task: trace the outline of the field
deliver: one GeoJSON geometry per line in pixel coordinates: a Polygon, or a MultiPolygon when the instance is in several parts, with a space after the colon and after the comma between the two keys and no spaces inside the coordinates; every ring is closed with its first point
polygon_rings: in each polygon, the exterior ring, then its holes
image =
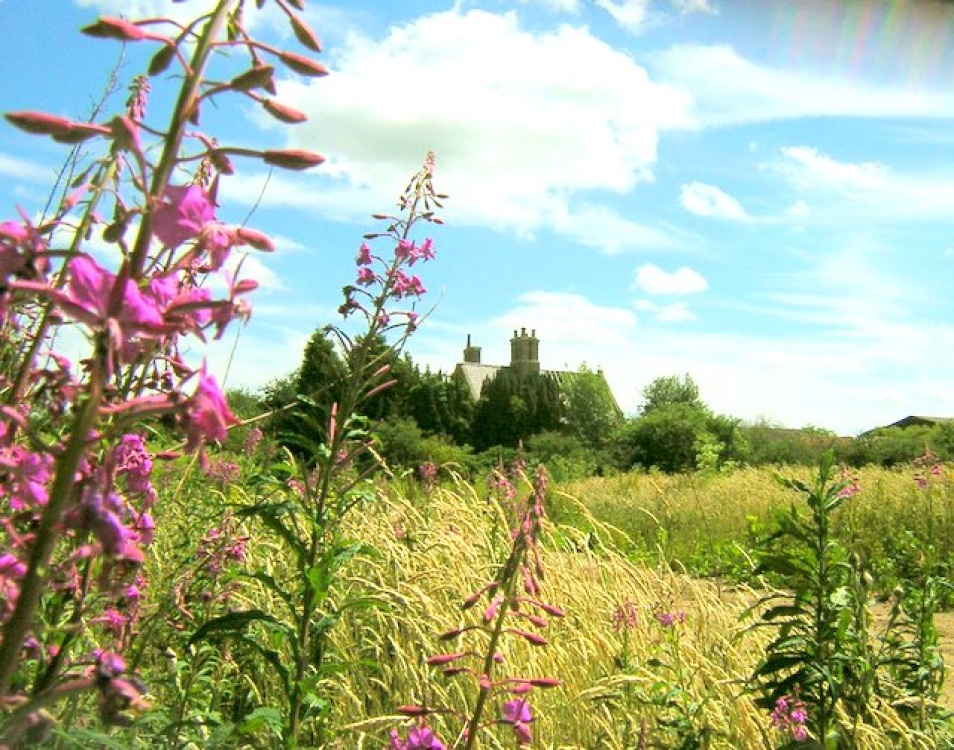
{"type": "Polygon", "coordinates": [[[527,373],[476,406],[442,375],[430,373],[408,388],[399,379],[406,342],[427,318],[420,267],[436,257],[430,231],[446,196],[434,188],[435,155],[429,151],[399,197],[395,214],[373,214],[379,230],[362,235],[340,303],[341,322],[315,331],[298,371],[282,381],[277,402],[249,395],[239,417],[195,345],[218,342],[229,324],[247,319],[258,279],[236,276],[247,251],[274,251],[277,242],[251,226],[224,224],[218,181],[236,170],[231,159],[256,160],[262,168],[301,171],[321,165],[327,157],[301,148],[244,147],[198,131],[201,110],[230,98],[288,126],[307,115],[277,100],[276,65],[305,77],[325,77],[319,38],[304,19],[304,0],[274,2],[298,53],[254,40],[244,20],[245,2],[222,0],[194,22],[103,17],[83,29],[89,38],[153,47],[120,115],[81,121],[29,109],[5,114],[10,125],[72,147],[38,225],[28,210],[0,226],[0,748],[154,750],[357,748],[420,750],[499,748],[721,749],[817,747],[833,750],[954,748],[943,657],[950,649],[954,512],[950,466],[930,452],[906,467],[848,472],[826,451],[814,469],[744,469],[745,453],[722,454],[729,443],[743,443],[735,420],[713,414],[694,396],[624,422],[593,419],[608,404],[577,378],[577,435],[559,413],[567,394],[527,373]],[[558,477],[662,465],[675,473],[633,472],[561,485],[520,456],[523,437],[537,438],[558,477]],[[625,464],[610,463],[606,440],[617,425],[624,437],[665,436],[652,455],[640,441],[624,440],[625,464]],[[492,426],[476,464],[461,418],[481,411],[492,426]],[[434,406],[432,427],[393,417],[400,400],[434,406]],[[526,434],[511,432],[516,413],[526,434]]]}
{"type": "MultiPolygon", "coordinates": [[[[559,687],[532,690],[534,747],[574,748],[675,747],[767,748],[783,746],[786,737],[746,686],[769,639],[751,626],[758,615],[743,616],[772,583],[748,572],[743,584],[740,560],[752,560],[750,529],[767,527],[772,510],[793,501],[767,471],[741,470],[727,475],[631,475],[548,489],[546,504],[551,516],[541,532],[542,598],[566,612],[539,631],[549,643],[537,646],[519,637],[503,640],[501,672],[509,677],[559,679],[559,687]],[[729,565],[735,579],[701,577],[700,569],[729,565]]],[[[461,601],[493,579],[510,546],[507,503],[498,492],[443,475],[437,486],[422,485],[416,478],[381,475],[342,529],[347,544],[361,543],[337,571],[324,608],[332,621],[314,694],[320,702],[321,745],[344,747],[382,747],[389,729],[415,723],[395,710],[402,705],[430,705],[429,724],[447,743],[457,737],[477,691],[467,674],[446,677],[424,661],[430,656],[480,647],[466,632],[448,644],[438,634],[480,621],[479,612],[461,610],[461,601]]],[[[229,456],[242,473],[225,485],[197,471],[169,470],[164,483],[169,493],[159,524],[169,530],[147,566],[152,590],[176,592],[173,600],[148,602],[136,645],[154,709],[141,716],[136,737],[151,732],[167,747],[233,746],[239,736],[254,746],[280,745],[282,692],[264,654],[257,626],[209,628],[208,622],[239,611],[283,611],[270,581],[294,575],[278,541],[249,518],[230,527],[231,538],[246,538],[242,555],[226,564],[214,582],[196,568],[197,553],[223,516],[238,519],[266,488],[258,459],[229,456]],[[233,724],[228,719],[243,711],[246,718],[233,724]]],[[[872,555],[888,554],[882,529],[928,530],[943,538],[950,515],[946,480],[919,491],[908,471],[871,470],[856,477],[861,489],[842,509],[838,524],[872,555]]],[[[943,723],[913,724],[883,699],[851,730],[854,747],[937,747],[946,733],[943,723]]],[[[491,722],[481,734],[482,747],[510,747],[514,740],[491,722]]],[[[884,623],[888,608],[872,591],[873,633],[884,623]]],[[[894,562],[873,559],[874,567],[893,575],[894,562]]],[[[517,487],[517,498],[533,495],[527,481],[517,487]]],[[[280,639],[264,639],[285,658],[280,639]]],[[[126,736],[132,747],[155,744],[126,736]]]]}

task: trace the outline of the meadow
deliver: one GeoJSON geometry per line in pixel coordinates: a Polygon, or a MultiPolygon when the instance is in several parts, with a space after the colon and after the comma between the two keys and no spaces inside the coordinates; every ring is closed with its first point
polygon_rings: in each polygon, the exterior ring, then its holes
{"type": "Polygon", "coordinates": [[[322,164],[323,156],[298,149],[228,147],[195,129],[209,100],[253,102],[284,125],[305,117],[274,99],[276,64],[302,76],[323,77],[318,38],[301,17],[302,0],[274,0],[298,52],[255,41],[244,24],[244,2],[221,0],[188,26],[162,19],[101,18],[83,30],[89,37],[155,47],[121,114],[89,122],[28,110],[5,115],[12,127],[89,151],[73,151],[64,171],[75,175],[40,222],[22,214],[0,224],[0,748],[381,748],[415,750],[494,748],[951,748],[937,615],[950,605],[951,483],[948,466],[929,453],[909,467],[847,471],[826,451],[816,468],[753,469],[704,461],[705,470],[679,474],[637,472],[561,485],[517,454],[483,476],[462,477],[452,463],[397,470],[383,460],[373,399],[396,385],[391,365],[420,324],[421,269],[436,256],[429,229],[445,196],[434,187],[435,156],[428,153],[389,213],[356,243],[354,279],[342,289],[341,323],[325,331],[342,360],[332,399],[298,398],[295,435],[268,434],[270,415],[235,416],[216,377],[187,353],[247,317],[255,279],[237,278],[223,265],[231,253],[274,251],[273,240],[251,227],[218,220],[217,181],[235,173],[234,159],[254,159],[277,169],[304,170],[322,164]],[[145,117],[152,82],[172,86],[167,118],[145,117]],[[76,362],[57,348],[65,337],[88,345],[76,362]]]}
{"type": "MultiPolygon", "coordinates": [[[[776,473],[809,477],[810,470],[778,468],[715,474],[667,475],[641,473],[547,488],[548,519],[541,534],[542,595],[566,614],[549,618],[544,646],[516,639],[501,649],[503,669],[515,678],[558,678],[559,686],[534,692],[533,747],[562,748],[700,747],[769,748],[786,746],[792,737],[758,701],[751,679],[770,637],[755,627],[761,608],[747,611],[780,581],[757,575],[751,528],[768,528],[773,513],[798,500],[776,482],[776,473]],[[715,575],[727,558],[735,561],[731,576],[715,575]]],[[[509,552],[508,501],[495,485],[467,483],[444,469],[432,484],[411,473],[396,477],[382,467],[369,482],[365,498],[341,529],[350,555],[337,571],[322,616],[331,620],[317,692],[323,747],[382,747],[389,730],[418,722],[397,712],[399,705],[430,705],[429,725],[448,743],[456,739],[475,697],[475,685],[427,663],[428,657],[455,650],[438,636],[478,620],[460,602],[491,580],[509,552]]],[[[292,469],[264,442],[252,454],[213,455],[208,473],[193,465],[167,467],[161,482],[164,510],[156,522],[167,531],[145,567],[151,590],[170,592],[169,598],[143,601],[134,648],[151,704],[117,746],[210,747],[279,747],[289,739],[282,735],[282,690],[269,661],[289,659],[280,640],[263,632],[274,623],[237,620],[237,612],[281,612],[270,580],[295,577],[280,543],[246,513],[292,469]],[[241,554],[227,554],[236,539],[242,542],[241,554]],[[227,481],[214,478],[229,466],[227,481]]],[[[911,469],[864,469],[853,478],[861,488],[839,511],[838,523],[858,550],[870,549],[873,568],[897,576],[896,550],[884,530],[932,531],[938,540],[950,538],[950,483],[940,476],[921,489],[911,469]]],[[[949,729],[940,715],[919,724],[901,709],[912,696],[877,697],[864,718],[852,717],[842,747],[946,747],[949,729]]],[[[514,739],[490,724],[480,746],[511,747],[514,739]]],[[[83,747],[77,725],[66,724],[56,732],[62,747],[83,747]]],[[[885,611],[889,592],[874,588],[867,606],[885,611]]],[[[869,623],[873,640],[887,638],[883,617],[869,623]]],[[[533,495],[530,480],[515,479],[518,497],[533,495]]]]}

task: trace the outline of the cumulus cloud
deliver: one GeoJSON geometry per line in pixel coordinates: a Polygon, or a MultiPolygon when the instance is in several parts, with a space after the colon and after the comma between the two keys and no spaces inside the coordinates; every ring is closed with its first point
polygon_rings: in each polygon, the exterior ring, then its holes
{"type": "Polygon", "coordinates": [[[546,8],[553,11],[571,13],[576,13],[580,11],[582,6],[581,0],[520,0],[521,4],[530,5],[541,5],[546,8]]]}
{"type": "Polygon", "coordinates": [[[636,286],[646,294],[662,296],[678,296],[695,294],[705,291],[708,287],[708,283],[704,277],[696,271],[684,266],[671,273],[664,270],[654,264],[644,264],[637,269],[636,278],[636,286]]]}
{"type": "Polygon", "coordinates": [[[121,16],[132,19],[158,17],[169,17],[181,21],[189,20],[195,16],[197,9],[195,3],[185,3],[174,0],[74,0],[75,4],[82,8],[93,8],[96,12],[106,15],[121,16]]]}
{"type": "Polygon", "coordinates": [[[537,290],[525,293],[520,296],[516,307],[489,322],[490,327],[503,333],[522,328],[534,329],[542,340],[546,340],[553,367],[559,367],[557,360],[565,359],[564,352],[574,349],[585,343],[597,350],[611,345],[621,333],[629,331],[634,327],[636,320],[632,311],[620,307],[600,305],[579,294],[537,290]]]}
{"type": "Polygon", "coordinates": [[[792,174],[805,186],[841,189],[864,189],[881,188],[886,184],[887,170],[885,166],[874,162],[851,163],[838,161],[812,147],[805,146],[783,147],[780,153],[800,169],[792,174]]]}
{"type": "Polygon", "coordinates": [[[746,211],[736,199],[715,186],[696,181],[681,185],[680,196],[680,203],[687,212],[700,216],[714,218],[745,221],[750,218],[746,211]]]}
{"type": "Polygon", "coordinates": [[[651,0],[596,0],[596,5],[606,11],[619,25],[632,31],[636,31],[642,28],[646,21],[651,0]]]}
{"type": "MultiPolygon", "coordinates": [[[[332,60],[333,75],[313,82],[287,81],[279,85],[282,100],[310,114],[310,121],[292,130],[291,145],[329,154],[326,173],[335,177],[332,187],[345,193],[366,191],[365,202],[393,201],[392,186],[401,184],[429,150],[437,152],[438,186],[452,196],[446,216],[457,224],[473,224],[528,234],[567,216],[576,195],[597,189],[625,194],[638,183],[652,179],[660,130],[686,124],[687,97],[657,83],[631,57],[593,36],[587,29],[564,25],[553,31],[535,32],[522,28],[517,14],[454,10],[429,15],[393,29],[381,40],[353,35],[332,60]]],[[[312,191],[326,194],[315,203],[344,203],[311,186],[312,191]]]]}
{"type": "Polygon", "coordinates": [[[832,116],[911,118],[948,118],[954,116],[954,95],[947,91],[881,84],[839,76],[822,77],[810,71],[777,67],[756,63],[742,56],[730,45],[681,44],[673,46],[655,57],[653,69],[663,80],[693,94],[695,125],[703,127],[747,124],[797,118],[832,116]]]}
{"type": "Polygon", "coordinates": [[[553,216],[551,227],[581,244],[599,249],[605,254],[612,255],[630,251],[649,250],[665,250],[678,247],[685,244],[683,238],[675,232],[656,228],[628,219],[608,207],[583,202],[553,216]]]}

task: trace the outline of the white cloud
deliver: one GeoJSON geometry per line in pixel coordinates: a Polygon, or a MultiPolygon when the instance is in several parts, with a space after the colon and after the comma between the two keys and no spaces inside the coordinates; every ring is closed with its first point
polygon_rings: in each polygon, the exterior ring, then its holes
{"type": "Polygon", "coordinates": [[[826,116],[916,118],[946,118],[954,116],[954,96],[948,91],[860,82],[846,77],[824,77],[810,71],[785,69],[759,64],[745,58],[728,45],[702,45],[685,44],[674,46],[656,56],[654,69],[664,81],[691,93],[695,103],[694,112],[697,126],[718,126],[768,122],[776,120],[826,116]]]}
{"type": "Polygon", "coordinates": [[[685,302],[680,301],[666,305],[660,305],[648,300],[637,300],[634,304],[635,309],[649,313],[658,321],[664,323],[686,322],[696,320],[696,316],[685,302]]]}
{"type": "Polygon", "coordinates": [[[636,284],[644,292],[651,295],[686,295],[699,293],[708,289],[708,284],[705,278],[696,271],[687,267],[681,267],[674,272],[670,273],[653,264],[646,264],[639,267],[636,274],[636,284]]]}
{"type": "Polygon", "coordinates": [[[714,14],[718,12],[711,0],[671,0],[675,8],[682,13],[686,14],[696,12],[714,14]]]}
{"type": "Polygon", "coordinates": [[[90,8],[99,13],[106,15],[120,16],[131,19],[165,17],[173,18],[180,21],[188,20],[194,17],[200,9],[208,13],[208,8],[198,9],[195,3],[176,2],[176,0],[73,0],[80,8],[90,8]]]}
{"type": "Polygon", "coordinates": [[[791,174],[796,181],[803,186],[811,188],[842,189],[861,189],[866,190],[882,188],[887,184],[888,171],[885,166],[874,162],[851,163],[838,161],[812,147],[805,146],[783,147],[780,152],[797,167],[791,174]]]}
{"type": "Polygon", "coordinates": [[[625,252],[650,249],[663,250],[674,248],[684,244],[683,239],[674,232],[659,229],[630,220],[609,208],[583,202],[568,208],[567,212],[559,212],[553,217],[551,228],[573,239],[583,245],[594,247],[609,255],[625,252]]]}
{"type": "Polygon", "coordinates": [[[51,170],[17,157],[8,154],[0,153],[0,175],[18,180],[33,182],[49,183],[54,172],[51,170]]]}
{"type": "Polygon", "coordinates": [[[553,11],[571,13],[577,13],[582,9],[581,0],[520,0],[523,5],[532,5],[536,4],[541,5],[546,8],[553,11]]]}
{"type": "Polygon", "coordinates": [[[594,358],[568,359],[568,352],[579,350],[581,346],[588,346],[592,353],[604,350],[617,340],[621,332],[631,331],[637,322],[633,312],[624,308],[599,305],[581,295],[561,292],[532,291],[521,295],[515,308],[489,322],[489,328],[499,332],[500,339],[513,330],[524,328],[535,330],[540,339],[547,342],[546,349],[541,349],[540,357],[545,367],[560,369],[567,364],[572,370],[584,361],[594,362],[594,358]]]}
{"type": "Polygon", "coordinates": [[[604,10],[621,26],[631,31],[636,31],[642,28],[646,21],[651,0],[595,0],[596,5],[604,10]]]}
{"type": "Polygon", "coordinates": [[[743,221],[750,218],[746,211],[736,199],[715,186],[696,181],[681,185],[680,196],[680,203],[687,212],[700,216],[743,221]]]}
{"type": "Polygon", "coordinates": [[[553,31],[536,33],[522,28],[515,13],[497,14],[475,10],[434,13],[393,29],[382,40],[351,36],[332,62],[333,74],[312,82],[288,81],[279,86],[282,100],[310,114],[310,121],[291,130],[291,145],[318,151],[330,157],[322,172],[336,177],[332,187],[346,196],[338,199],[314,182],[315,197],[296,196],[321,211],[354,203],[348,199],[356,190],[392,202],[393,185],[402,185],[429,149],[437,152],[437,187],[451,195],[446,216],[457,225],[468,224],[527,234],[567,217],[577,195],[594,189],[623,193],[652,178],[660,130],[686,124],[687,97],[654,83],[634,59],[593,36],[588,30],[564,25],[553,31]]]}

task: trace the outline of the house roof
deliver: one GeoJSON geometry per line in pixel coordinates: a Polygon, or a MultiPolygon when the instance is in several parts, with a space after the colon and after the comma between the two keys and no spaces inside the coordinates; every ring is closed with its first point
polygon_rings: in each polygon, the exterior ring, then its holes
{"type": "MultiPolygon", "coordinates": [[[[479,399],[485,382],[494,377],[501,370],[510,368],[504,366],[465,362],[458,363],[454,373],[465,381],[473,398],[479,399]]],[[[562,390],[568,383],[585,375],[597,378],[602,385],[607,400],[618,413],[622,413],[613,393],[601,371],[586,373],[556,370],[541,370],[540,374],[554,379],[562,390]]]]}
{"type": "Polygon", "coordinates": [[[895,427],[902,428],[916,426],[928,426],[951,423],[954,419],[950,417],[936,417],[916,415],[910,415],[884,427],[895,427]]]}
{"type": "Polygon", "coordinates": [[[459,363],[455,369],[455,373],[462,377],[467,385],[472,396],[475,400],[479,398],[484,384],[489,379],[495,376],[502,366],[474,363],[459,363]]]}

